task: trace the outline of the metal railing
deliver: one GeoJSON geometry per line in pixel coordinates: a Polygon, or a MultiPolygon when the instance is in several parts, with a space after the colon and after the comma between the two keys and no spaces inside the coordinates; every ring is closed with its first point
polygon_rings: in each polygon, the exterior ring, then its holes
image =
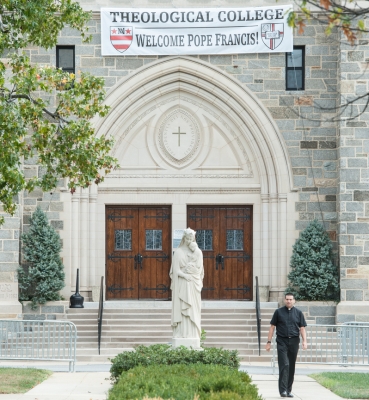
{"type": "MultiPolygon", "coordinates": [[[[306,364],[330,364],[350,366],[356,365],[369,366],[369,324],[353,323],[355,324],[331,325],[312,325],[305,327],[306,331],[308,344],[308,349],[304,351],[300,348],[297,360],[297,363],[306,364]]],[[[276,353],[276,343],[274,336],[273,343],[272,368],[274,368],[277,360],[276,353]]]]}
{"type": "Polygon", "coordinates": [[[258,281],[258,277],[255,277],[256,281],[256,311],[257,327],[258,347],[259,357],[261,353],[261,318],[260,303],[259,288],[258,281]]]}
{"type": "Polygon", "coordinates": [[[99,300],[98,317],[97,322],[98,320],[98,352],[100,356],[101,335],[102,333],[103,310],[103,283],[104,279],[105,278],[101,277],[100,294],[99,300]]]}
{"type": "Polygon", "coordinates": [[[29,360],[52,361],[65,361],[69,362],[69,372],[75,372],[76,354],[77,329],[73,322],[65,321],[45,321],[25,320],[21,321],[9,320],[0,320],[0,359],[5,360],[29,360]]]}

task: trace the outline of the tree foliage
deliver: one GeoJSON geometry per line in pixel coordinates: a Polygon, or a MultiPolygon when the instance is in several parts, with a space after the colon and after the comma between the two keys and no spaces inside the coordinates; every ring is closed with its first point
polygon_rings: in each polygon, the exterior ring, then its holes
{"type": "Polygon", "coordinates": [[[290,282],[286,292],[292,292],[297,300],[311,300],[315,301],[332,300],[338,300],[339,292],[338,270],[332,261],[332,244],[324,228],[318,221],[314,220],[307,227],[300,235],[293,248],[293,253],[290,262],[291,271],[288,276],[290,282]]]}
{"type": "Polygon", "coordinates": [[[32,65],[29,58],[22,50],[28,46],[34,45],[49,49],[56,45],[58,35],[65,24],[80,31],[83,40],[89,41],[86,24],[91,15],[83,11],[79,4],[69,0],[2,0],[0,6],[0,58],[0,88],[0,199],[6,212],[14,214],[16,207],[14,196],[24,189],[31,191],[37,186],[46,191],[54,188],[61,177],[68,178],[68,184],[72,194],[77,186],[88,187],[92,182],[99,183],[103,180],[103,175],[116,166],[116,160],[108,155],[113,145],[111,138],[96,137],[91,121],[94,116],[103,117],[107,114],[108,108],[102,104],[105,95],[103,79],[85,73],[71,74],[53,66],[44,66],[32,65]],[[22,170],[22,162],[34,158],[42,168],[44,174],[26,178],[22,170]]]}
{"type": "Polygon", "coordinates": [[[60,236],[48,222],[46,214],[38,207],[31,217],[29,232],[22,235],[24,259],[28,264],[28,268],[20,267],[18,270],[18,278],[20,293],[19,297],[21,301],[32,300],[32,308],[36,308],[37,304],[43,304],[49,301],[56,301],[61,299],[59,293],[64,286],[64,268],[60,257],[61,245],[60,236]]]}
{"type": "Polygon", "coordinates": [[[300,12],[290,12],[288,19],[289,26],[299,29],[299,33],[303,33],[306,19],[315,19],[326,25],[325,31],[327,35],[331,34],[334,28],[339,28],[342,32],[350,44],[355,45],[359,34],[367,31],[365,27],[365,20],[369,12],[369,7],[365,7],[353,0],[339,1],[341,0],[295,0],[295,4],[297,5],[300,12]]]}

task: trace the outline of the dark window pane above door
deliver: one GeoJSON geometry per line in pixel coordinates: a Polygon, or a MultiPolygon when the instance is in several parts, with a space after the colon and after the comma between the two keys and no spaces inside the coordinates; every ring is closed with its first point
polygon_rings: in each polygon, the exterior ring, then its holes
{"type": "Polygon", "coordinates": [[[213,248],[213,231],[211,230],[197,230],[196,233],[196,241],[198,245],[201,250],[212,250],[213,248]]]}
{"type": "Polygon", "coordinates": [[[226,237],[226,246],[227,250],[243,250],[243,230],[237,230],[239,229],[233,230],[227,230],[226,237]]]}
{"type": "Polygon", "coordinates": [[[132,248],[132,231],[130,230],[115,230],[115,250],[131,250],[132,248]]]}
{"type": "Polygon", "coordinates": [[[71,73],[75,73],[75,50],[74,46],[57,46],[56,59],[57,63],[57,68],[61,68],[64,71],[71,73]]]}
{"type": "Polygon", "coordinates": [[[146,250],[162,250],[162,230],[146,230],[146,250]]]}

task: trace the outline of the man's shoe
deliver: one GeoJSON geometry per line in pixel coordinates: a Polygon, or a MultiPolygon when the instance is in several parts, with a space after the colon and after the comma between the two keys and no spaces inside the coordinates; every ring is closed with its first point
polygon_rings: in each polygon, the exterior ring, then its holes
{"type": "Polygon", "coordinates": [[[287,392],[287,397],[292,398],[295,396],[290,392],[287,392]]]}
{"type": "Polygon", "coordinates": [[[283,397],[288,397],[288,393],[285,391],[281,393],[280,396],[283,397]]]}

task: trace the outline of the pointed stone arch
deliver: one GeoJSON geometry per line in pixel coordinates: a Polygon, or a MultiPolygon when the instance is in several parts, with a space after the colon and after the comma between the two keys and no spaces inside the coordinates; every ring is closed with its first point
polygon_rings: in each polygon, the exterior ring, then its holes
{"type": "Polygon", "coordinates": [[[237,125],[249,143],[259,170],[261,190],[262,195],[276,195],[280,193],[287,193],[293,190],[293,182],[292,171],[288,154],[284,141],[270,113],[262,103],[250,90],[228,74],[216,67],[197,58],[185,57],[168,57],[156,61],[140,68],[130,75],[122,79],[113,87],[108,92],[105,103],[110,106],[111,110],[107,118],[96,123],[96,135],[111,135],[115,138],[118,147],[124,137],[124,131],[120,128],[126,125],[130,116],[146,105],[155,101],[158,97],[176,90],[191,93],[207,101],[211,98],[211,103],[218,108],[220,115],[225,114],[237,125]]]}
{"type": "MultiPolygon", "coordinates": [[[[253,273],[259,276],[259,283],[264,286],[271,286],[271,290],[275,292],[274,298],[283,292],[287,282],[288,263],[287,258],[294,240],[293,234],[287,236],[287,230],[294,232],[295,208],[294,204],[297,199],[293,184],[292,170],[286,146],[276,124],[268,110],[252,92],[231,76],[217,67],[196,58],[179,56],[162,58],[142,67],[122,79],[108,91],[105,103],[110,106],[110,111],[106,119],[96,120],[96,135],[101,136],[113,136],[116,142],[113,152],[118,152],[120,148],[129,145],[129,130],[133,136],[138,123],[150,123],[151,114],[153,109],[161,111],[159,103],[168,95],[177,91],[197,98],[199,103],[211,104],[213,117],[229,121],[246,141],[255,165],[258,170],[258,190],[252,189],[252,184],[245,183],[242,193],[255,193],[258,202],[250,204],[258,204],[257,229],[253,234],[258,243],[255,247],[254,256],[257,260],[258,266],[253,273]]],[[[104,203],[114,201],[120,202],[124,201],[119,193],[133,193],[129,201],[147,201],[151,192],[139,187],[125,188],[126,182],[123,175],[118,174],[122,187],[109,188],[109,183],[99,189],[97,208],[103,213],[104,203]]],[[[236,198],[246,205],[250,201],[246,196],[236,198]]],[[[160,193],[171,193],[164,182],[160,193]]],[[[181,187],[172,189],[179,193],[181,187]]],[[[72,213],[76,220],[81,217],[72,213]]],[[[92,221],[96,216],[90,214],[92,221]]],[[[129,178],[137,178],[134,174],[129,178]]],[[[223,184],[219,182],[218,187],[223,184]]]]}

